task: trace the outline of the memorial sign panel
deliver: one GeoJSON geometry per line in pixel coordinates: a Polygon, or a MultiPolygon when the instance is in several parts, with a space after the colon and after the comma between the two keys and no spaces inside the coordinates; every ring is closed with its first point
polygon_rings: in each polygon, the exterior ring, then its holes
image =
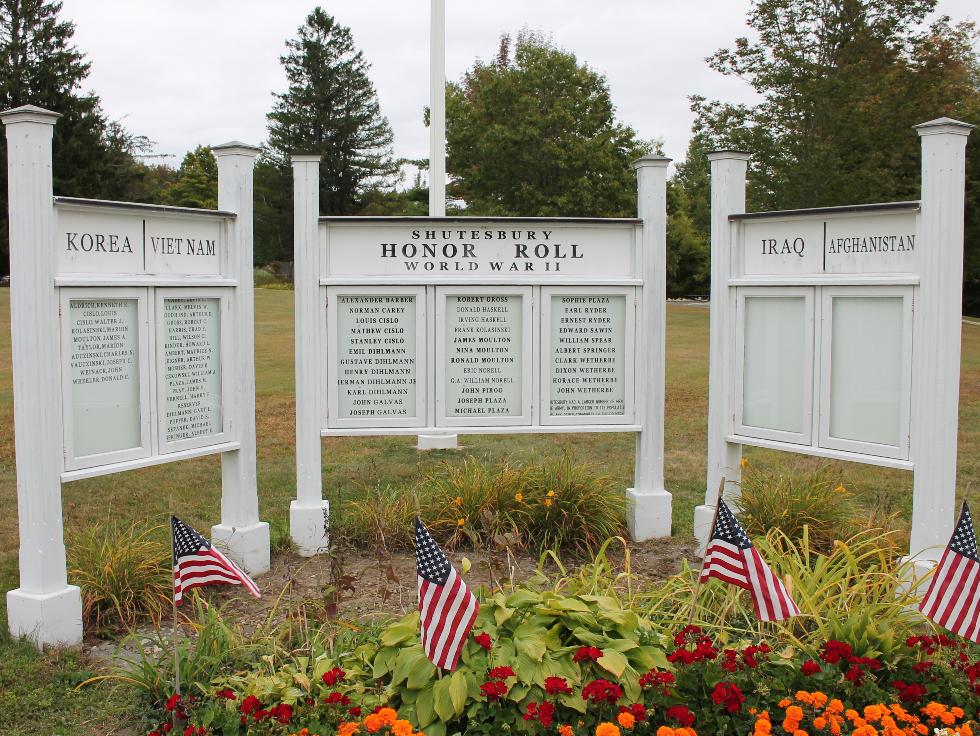
{"type": "Polygon", "coordinates": [[[542,388],[542,423],[629,423],[633,415],[633,346],[635,338],[635,307],[633,290],[628,288],[613,292],[586,287],[543,288],[543,344],[542,359],[547,362],[542,388]]]}
{"type": "Polygon", "coordinates": [[[383,290],[331,288],[328,299],[329,331],[328,341],[329,385],[337,415],[328,417],[331,426],[362,426],[379,423],[395,426],[420,426],[424,423],[425,329],[425,291],[416,287],[393,287],[383,290]]]}
{"type": "Polygon", "coordinates": [[[172,296],[167,291],[159,290],[157,331],[159,343],[161,412],[159,418],[161,445],[174,449],[199,443],[206,437],[205,444],[215,442],[214,436],[223,433],[222,351],[221,298],[212,295],[172,296]]]}
{"type": "Polygon", "coordinates": [[[66,359],[66,444],[69,449],[65,462],[73,468],[142,456],[149,451],[144,406],[147,392],[141,347],[145,338],[145,295],[133,290],[117,290],[105,295],[97,295],[88,289],[64,293],[62,312],[66,315],[63,342],[66,359]]]}
{"type": "Polygon", "coordinates": [[[492,424],[531,424],[531,374],[532,367],[531,344],[532,330],[530,288],[486,287],[463,291],[444,291],[436,296],[441,309],[437,311],[437,336],[440,348],[437,354],[438,420],[450,426],[492,424]]]}

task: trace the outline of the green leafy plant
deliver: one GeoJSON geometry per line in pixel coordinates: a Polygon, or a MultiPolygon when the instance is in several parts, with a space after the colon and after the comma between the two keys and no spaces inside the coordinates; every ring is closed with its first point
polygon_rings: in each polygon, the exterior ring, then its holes
{"type": "Polygon", "coordinates": [[[113,523],[106,523],[71,532],[67,538],[68,579],[81,588],[85,624],[98,631],[109,629],[132,629],[142,620],[149,619],[157,625],[171,606],[172,585],[171,550],[165,540],[167,532],[162,526],[149,527],[138,524],[126,526],[113,523]]]}

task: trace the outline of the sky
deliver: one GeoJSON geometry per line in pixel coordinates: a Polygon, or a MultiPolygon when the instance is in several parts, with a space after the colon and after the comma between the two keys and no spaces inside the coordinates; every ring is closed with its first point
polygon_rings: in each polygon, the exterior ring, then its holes
{"type": "MultiPolygon", "coordinates": [[[[279,58],[313,6],[312,0],[64,0],[62,16],[76,23],[75,43],[93,65],[84,88],[100,95],[106,114],[122,121],[128,130],[156,142],[155,151],[176,167],[185,152],[201,144],[213,145],[234,140],[260,145],[266,138],[266,115],[273,102],[272,92],[285,89],[285,77],[279,58]]],[[[752,102],[754,93],[742,80],[727,78],[709,69],[703,59],[749,31],[744,23],[750,0],[611,0],[587,3],[582,0],[446,0],[446,76],[456,81],[476,59],[493,57],[502,33],[517,34],[523,26],[543,32],[607,78],[619,120],[632,126],[643,139],[662,138],[667,156],[683,159],[693,119],[687,97],[693,94],[734,102],[752,102]]],[[[429,0],[335,0],[321,5],[350,31],[370,65],[382,112],[392,124],[396,157],[427,158],[429,143],[422,116],[429,99],[429,0]]],[[[977,0],[940,0],[938,10],[956,20],[979,19],[977,0]]]]}

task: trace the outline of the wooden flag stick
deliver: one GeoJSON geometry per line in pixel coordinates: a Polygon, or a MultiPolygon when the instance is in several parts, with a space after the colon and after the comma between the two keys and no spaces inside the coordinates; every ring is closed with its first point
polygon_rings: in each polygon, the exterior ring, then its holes
{"type": "MultiPolygon", "coordinates": [[[[175,677],[175,694],[180,695],[180,673],[178,614],[176,600],[176,592],[172,588],[171,593],[173,616],[173,625],[172,644],[174,651],[175,677]]],[[[171,513],[170,519],[170,523],[172,558],[172,567],[176,568],[176,556],[173,526],[174,517],[171,513]]],[[[172,723],[175,734],[178,726],[177,719],[177,707],[175,706],[172,712],[172,723]]]]}
{"type": "MultiPolygon", "coordinates": [[[[710,544],[710,540],[714,530],[724,489],[727,480],[723,476],[720,480],[716,502],[715,509],[709,529],[708,543],[710,544]]],[[[699,596],[702,585],[701,575],[699,572],[698,578],[690,611],[687,626],[692,625],[697,606],[699,596]]]]}

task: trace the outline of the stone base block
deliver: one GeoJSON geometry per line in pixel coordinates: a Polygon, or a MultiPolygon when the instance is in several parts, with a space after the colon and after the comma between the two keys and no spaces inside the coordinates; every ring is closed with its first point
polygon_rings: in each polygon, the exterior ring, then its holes
{"type": "Polygon", "coordinates": [[[631,537],[635,541],[644,541],[655,538],[671,537],[672,511],[672,495],[665,490],[647,492],[631,488],[627,492],[629,504],[629,511],[628,524],[631,537]]]}
{"type": "Polygon", "coordinates": [[[211,528],[211,542],[219,549],[226,554],[250,576],[262,575],[270,569],[270,529],[268,523],[260,522],[246,527],[235,527],[218,524],[211,528]]]}
{"type": "Polygon", "coordinates": [[[33,594],[25,592],[19,588],[8,592],[6,596],[8,624],[11,635],[16,638],[25,637],[31,640],[39,648],[46,645],[57,646],[74,646],[82,643],[83,633],[80,588],[69,585],[63,589],[52,593],[42,594],[33,594]]]}
{"type": "Polygon", "coordinates": [[[458,435],[454,434],[437,433],[431,434],[418,434],[417,450],[448,449],[456,449],[459,447],[458,442],[458,435]]]}
{"type": "Polygon", "coordinates": [[[902,592],[915,589],[919,596],[924,596],[932,579],[925,580],[925,576],[934,570],[939,561],[927,558],[906,556],[901,559],[900,564],[904,566],[904,581],[901,587],[902,592]]]}
{"type": "Polygon", "coordinates": [[[324,500],[316,504],[308,505],[295,501],[291,502],[290,509],[290,534],[299,554],[308,557],[328,551],[329,545],[329,502],[324,500]]]}
{"type": "Polygon", "coordinates": [[[694,515],[694,535],[698,544],[697,553],[702,557],[711,531],[711,527],[715,513],[715,506],[700,505],[695,508],[694,515]]]}

